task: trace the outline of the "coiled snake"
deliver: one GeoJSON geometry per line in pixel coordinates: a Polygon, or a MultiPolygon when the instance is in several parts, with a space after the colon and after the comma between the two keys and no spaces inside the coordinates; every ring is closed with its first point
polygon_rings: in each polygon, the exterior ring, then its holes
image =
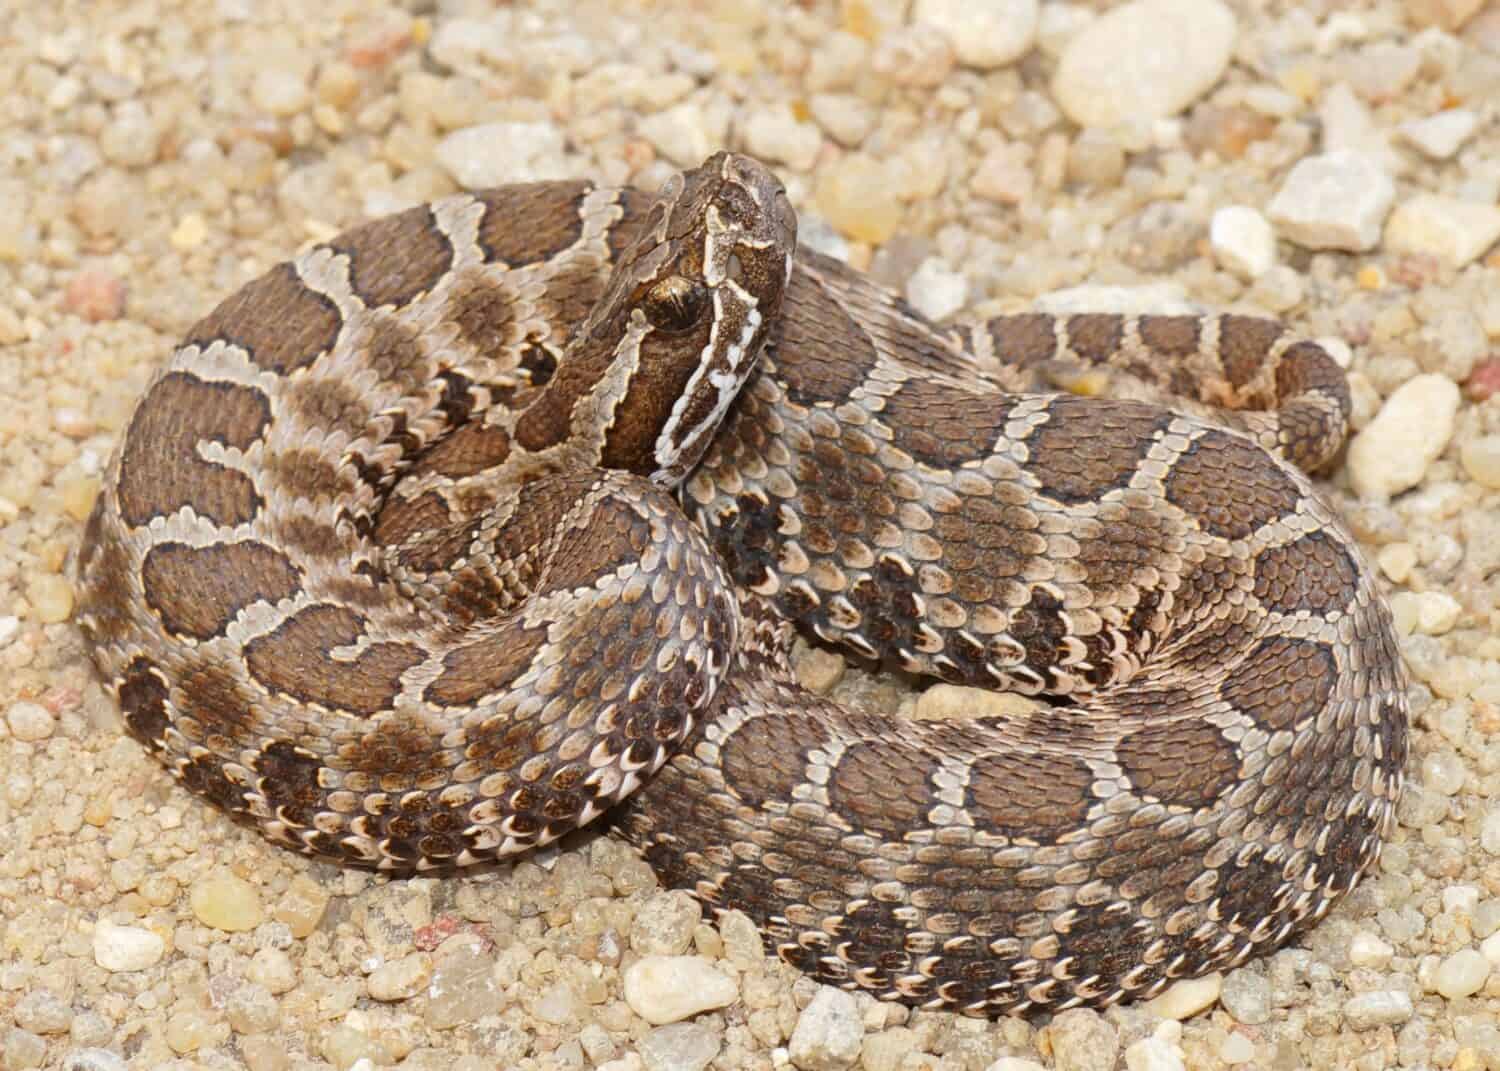
{"type": "Polygon", "coordinates": [[[1231,316],[1024,315],[943,328],[837,262],[795,247],[795,216],[777,180],[751,159],[721,153],[651,196],[572,181],[515,186],[449,198],[358,227],[251,282],[197,324],[151,383],[125,429],[79,551],[80,623],[129,728],[183,784],[292,849],[394,872],[441,870],[508,856],[559,837],[633,794],[620,825],[668,882],[750,914],[782,957],[830,982],[975,1014],[1116,1002],[1269,950],[1324,913],[1376,859],[1400,791],[1406,748],[1405,680],[1388,615],[1352,542],[1297,469],[1324,464],[1342,440],[1349,393],[1325,351],[1267,321],[1231,316]],[[861,655],[944,680],[1054,697],[1028,714],[910,724],[845,709],[798,686],[786,662],[792,624],[861,655]],[[1172,407],[1014,389],[1057,361],[1109,366],[1179,396],[1172,407]]]}

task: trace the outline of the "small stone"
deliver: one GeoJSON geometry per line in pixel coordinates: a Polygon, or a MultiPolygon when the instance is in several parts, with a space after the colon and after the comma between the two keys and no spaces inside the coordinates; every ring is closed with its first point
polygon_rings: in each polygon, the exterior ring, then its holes
{"type": "Polygon", "coordinates": [[[158,963],[164,955],[166,947],[164,939],[152,931],[140,927],[117,925],[106,919],[100,919],[95,927],[92,944],[95,962],[104,969],[113,972],[141,971],[158,963]]]}
{"type": "Polygon", "coordinates": [[[559,1025],[578,1019],[583,1008],[577,995],[566,982],[558,982],[546,987],[528,1007],[534,1016],[544,1022],[559,1025]]]}
{"type": "Polygon", "coordinates": [[[864,1038],[864,1024],[854,997],[848,992],[824,985],[799,1017],[788,1044],[789,1054],[794,1065],[802,1071],[840,1071],[851,1066],[859,1056],[864,1038]]]}
{"type": "Polygon", "coordinates": [[[118,319],[124,312],[126,292],[125,284],[119,277],[111,273],[97,270],[85,270],[77,274],[69,281],[64,294],[64,309],[90,322],[100,322],[118,319]]]}
{"type": "Polygon", "coordinates": [[[217,869],[195,881],[190,893],[190,905],[196,918],[205,925],[227,932],[241,932],[253,929],[264,920],[265,915],[257,888],[228,870],[217,869]]]}
{"type": "Polygon", "coordinates": [[[977,196],[1003,204],[1014,205],[1023,201],[1033,192],[1035,177],[1029,162],[1030,147],[1023,143],[1002,142],[990,149],[977,165],[969,186],[977,196]]]}
{"type": "Polygon", "coordinates": [[[13,1014],[16,1025],[26,1030],[42,1035],[67,1033],[73,1019],[72,1006],[48,989],[36,989],[23,995],[13,1008],[13,1014]]]}
{"type": "Polygon", "coordinates": [[[1500,489],[1500,435],[1486,435],[1465,440],[1460,446],[1459,457],[1464,470],[1475,482],[1488,489],[1500,489]]]}
{"type": "Polygon", "coordinates": [[[225,1018],[232,1030],[241,1035],[273,1031],[280,1025],[280,1010],[275,998],[265,986],[247,981],[232,992],[225,1002],[225,1018]]]}
{"type": "Polygon", "coordinates": [[[330,898],[328,891],[309,877],[300,874],[292,879],[286,892],[273,910],[273,918],[287,926],[295,939],[304,939],[313,933],[321,920],[330,898]]]}
{"type": "Polygon", "coordinates": [[[495,960],[474,943],[462,943],[447,951],[435,964],[433,976],[428,988],[428,1003],[425,1016],[427,1024],[434,1029],[448,1029],[498,1013],[502,1006],[503,992],[494,972],[495,960]]]}
{"type": "Polygon", "coordinates": [[[251,958],[246,974],[251,981],[263,986],[272,994],[279,994],[287,992],[295,986],[297,981],[297,969],[284,951],[273,948],[260,948],[251,958]]]}
{"type": "Polygon", "coordinates": [[[1216,210],[1210,222],[1210,245],[1217,262],[1244,279],[1255,279],[1269,271],[1276,264],[1276,240],[1274,231],[1269,222],[1255,209],[1245,205],[1229,205],[1216,210]]]}
{"type": "Polygon", "coordinates": [[[27,597],[31,604],[34,619],[43,624],[53,624],[65,621],[71,616],[75,600],[75,595],[71,582],[63,575],[49,573],[32,577],[27,584],[27,597]]]}
{"type": "Polygon", "coordinates": [[[1394,947],[1374,934],[1364,931],[1360,931],[1354,935],[1350,942],[1348,955],[1351,963],[1356,967],[1367,969],[1379,969],[1385,967],[1390,961],[1394,953],[1394,947]]]}
{"type": "Polygon", "coordinates": [[[1454,108],[1437,113],[1431,116],[1407,121],[1399,126],[1397,132],[1402,140],[1416,148],[1430,159],[1439,160],[1451,158],[1476,130],[1479,117],[1472,111],[1462,108],[1454,108]]]}
{"type": "Polygon", "coordinates": [[[1391,394],[1371,422],[1355,436],[1348,450],[1348,465],[1353,488],[1361,497],[1388,498],[1419,484],[1431,463],[1442,453],[1452,435],[1460,397],[1459,389],[1449,378],[1436,374],[1423,374],[1412,378],[1391,394]]]}
{"type": "Polygon", "coordinates": [[[637,131],[660,153],[673,163],[681,167],[697,166],[712,152],[719,139],[717,132],[711,128],[708,115],[698,101],[690,99],[643,118],[637,123],[637,131]]]}
{"type": "Polygon", "coordinates": [[[820,93],[810,96],[808,103],[808,109],[811,116],[829,136],[846,148],[853,148],[862,143],[876,123],[877,114],[869,104],[856,95],[848,93],[820,93]]]}
{"type": "Polygon", "coordinates": [[[929,687],[916,699],[911,716],[918,720],[963,720],[984,717],[1010,717],[1029,714],[1036,710],[1036,702],[1028,697],[1013,693],[1003,693],[977,688],[940,683],[929,687]]]}
{"type": "Polygon", "coordinates": [[[408,999],[419,994],[427,987],[433,976],[433,964],[431,956],[424,952],[415,952],[392,962],[385,963],[375,969],[368,977],[366,987],[371,998],[381,1001],[396,1001],[408,999]]]}
{"type": "Polygon", "coordinates": [[[215,1044],[227,1036],[228,1030],[227,1024],[213,1020],[202,1010],[196,1008],[173,1014],[167,1019],[163,1033],[168,1044],[180,1056],[215,1044]]]}
{"type": "Polygon", "coordinates": [[[1161,1018],[1180,1021],[1186,1019],[1211,1006],[1219,999],[1223,984],[1223,975],[1215,972],[1198,978],[1179,981],[1145,1005],[1148,1011],[1161,1018]]]}
{"type": "Polygon", "coordinates": [[[1165,1040],[1155,1036],[1139,1040],[1125,1049],[1125,1065],[1128,1071],[1186,1071],[1186,1067],[1180,1047],[1165,1040]]]}
{"type": "Polygon", "coordinates": [[[695,956],[648,955],[631,964],[624,972],[623,988],[626,1001],[637,1014],[653,1025],[662,1025],[683,1020],[704,1011],[726,1006],[738,997],[738,984],[706,960],[695,956]]]}
{"type": "Polygon", "coordinates": [[[1433,988],[1442,996],[1450,1000],[1471,996],[1483,988],[1490,974],[1490,963],[1478,949],[1466,948],[1452,954],[1442,960],[1433,976],[1433,988]]]}
{"type": "Polygon", "coordinates": [[[1410,576],[1418,561],[1417,551],[1413,543],[1399,542],[1383,546],[1377,555],[1377,562],[1382,570],[1390,580],[1396,583],[1404,583],[1410,576]]]}
{"type": "Polygon", "coordinates": [[[764,942],[757,926],[744,912],[736,909],[722,913],[718,921],[719,930],[723,942],[725,954],[729,961],[740,966],[757,966],[765,960],[764,942]]]}
{"type": "Polygon", "coordinates": [[[310,94],[306,78],[296,72],[272,66],[259,68],[251,82],[250,93],[251,101],[256,107],[273,115],[284,117],[292,116],[306,108],[310,100],[310,94]]]}
{"type": "Polygon", "coordinates": [[[861,1047],[860,1065],[863,1071],[899,1071],[907,1056],[918,1051],[920,1046],[917,1033],[907,1027],[897,1026],[876,1033],[867,1035],[861,1047]]]}
{"type": "Polygon", "coordinates": [[[880,37],[870,57],[870,69],[894,85],[930,89],[941,86],[952,70],[955,55],[946,37],[938,29],[922,24],[896,28],[880,37]]]}
{"type": "Polygon", "coordinates": [[[1028,51],[1035,40],[1039,10],[1038,0],[915,0],[911,14],[912,20],[933,26],[944,34],[961,64],[981,69],[992,69],[1012,63],[1028,51]]]}
{"type": "Polygon", "coordinates": [[[813,693],[826,696],[843,677],[847,667],[844,658],[836,652],[820,647],[809,646],[793,654],[793,666],[799,683],[813,693]]]}
{"type": "MultiPolygon", "coordinates": [[[[1491,805],[1481,824],[1480,835],[1480,846],[1488,853],[1492,855],[1500,855],[1500,803],[1491,805]]],[[[1500,912],[1497,912],[1497,920],[1500,920],[1500,912]]]]}
{"type": "Polygon", "coordinates": [[[1046,1071],[1043,1065],[1034,1061],[1025,1058],[1005,1056],[987,1066],[986,1071],[1046,1071]]]}
{"type": "Polygon", "coordinates": [[[1362,1031],[1385,1025],[1397,1025],[1409,1021],[1414,1013],[1411,998],[1404,991],[1372,991],[1355,995],[1345,1002],[1343,1011],[1345,1019],[1353,1029],[1362,1031]]]}
{"type": "Polygon", "coordinates": [[[1048,1027],[1056,1071],[1111,1071],[1115,1068],[1120,1045],[1116,1028],[1097,1011],[1079,1008],[1059,1012],[1048,1027]]]}
{"type": "Polygon", "coordinates": [[[1417,193],[1397,207],[1384,227],[1387,246],[1396,251],[1435,257],[1452,267],[1460,267],[1478,258],[1500,238],[1500,206],[1429,193],[1417,193]]]}
{"type": "Polygon", "coordinates": [[[46,1043],[43,1038],[27,1030],[15,1027],[0,1030],[0,1068],[4,1071],[24,1071],[28,1069],[41,1067],[46,1055],[46,1043]]]}
{"type": "Polygon", "coordinates": [[[1462,605],[1449,594],[1438,591],[1421,592],[1396,592],[1390,599],[1393,614],[1401,634],[1443,635],[1456,625],[1462,614],[1462,605]]]}
{"type": "Polygon", "coordinates": [[[203,217],[196,213],[188,213],[178,223],[170,234],[168,239],[173,248],[183,252],[189,251],[202,244],[208,235],[207,225],[203,217]]]}
{"type": "Polygon", "coordinates": [[[633,919],[630,932],[631,947],[637,952],[646,955],[678,956],[685,953],[691,943],[694,929],[702,919],[702,907],[695,898],[683,891],[669,891],[655,894],[642,906],[633,919]]]}
{"type": "Polygon", "coordinates": [[[638,1049],[647,1071],[701,1071],[713,1061],[720,1051],[722,1044],[720,1037],[712,1030],[701,1024],[680,1022],[660,1026],[651,1031],[639,1042],[638,1049]]]}
{"type": "Polygon", "coordinates": [[[46,739],[51,736],[55,725],[55,720],[51,712],[39,704],[24,700],[13,703],[6,712],[6,721],[12,735],[20,741],[34,742],[46,739]]]}
{"type": "MultiPolygon", "coordinates": [[[[346,1024],[340,1024],[332,1027],[321,1039],[320,1054],[339,1071],[356,1071],[355,1065],[362,1063],[372,1071],[377,1060],[382,1059],[381,1046],[365,1032],[346,1024]]],[[[365,1067],[357,1070],[365,1071],[365,1067]]]]}
{"type": "Polygon", "coordinates": [[[1268,214],[1283,237],[1307,248],[1358,251],[1372,249],[1380,239],[1382,224],[1395,198],[1395,186],[1389,175],[1363,154],[1344,150],[1303,158],[1293,168],[1268,207],[1268,214]]]}
{"type": "Polygon", "coordinates": [[[1486,0],[1405,0],[1404,6],[1411,21],[1418,26],[1435,26],[1445,30],[1454,31],[1460,29],[1484,7],[1486,0]]]}
{"type": "Polygon", "coordinates": [[[816,161],[822,145],[822,138],[817,126],[810,122],[798,121],[787,107],[756,109],[744,124],[742,132],[746,147],[750,153],[764,160],[784,163],[799,171],[810,171],[816,161]]]}
{"type": "Polygon", "coordinates": [[[1246,1025],[1259,1025],[1269,1021],[1273,1009],[1272,987],[1269,977],[1260,969],[1240,969],[1231,972],[1225,977],[1220,998],[1222,1005],[1237,1022],[1246,1025]]]}
{"type": "Polygon", "coordinates": [[[1221,1045],[1219,1051],[1219,1057],[1224,1063],[1232,1066],[1251,1062],[1256,1054],[1254,1044],[1247,1036],[1237,1033],[1230,1033],[1221,1045]]]}
{"type": "Polygon", "coordinates": [[[1228,65],[1236,34],[1235,16],[1220,0],[1132,0],[1095,19],[1072,37],[1065,46],[1052,83],[1054,98],[1069,118],[1082,127],[1106,127],[1167,117],[1181,111],[1219,81],[1228,65]]]}
{"type": "Polygon", "coordinates": [[[902,218],[902,207],[886,167],[863,153],[851,153],[820,170],[814,197],[817,208],[837,231],[851,239],[878,246],[894,234],[902,218]]]}
{"type": "Polygon", "coordinates": [[[1500,968],[1500,933],[1493,933],[1482,941],[1479,947],[1480,952],[1492,968],[1500,968]]]}
{"type": "Polygon", "coordinates": [[[961,310],[968,299],[968,282],[963,273],[949,269],[939,258],[929,257],[923,260],[908,280],[905,290],[907,300],[925,316],[933,320],[942,320],[961,310]]]}
{"type": "Polygon", "coordinates": [[[567,168],[563,162],[564,135],[555,124],[541,122],[491,122],[455,130],[441,139],[433,150],[437,161],[459,185],[467,189],[479,189],[509,183],[566,177],[567,168]]]}

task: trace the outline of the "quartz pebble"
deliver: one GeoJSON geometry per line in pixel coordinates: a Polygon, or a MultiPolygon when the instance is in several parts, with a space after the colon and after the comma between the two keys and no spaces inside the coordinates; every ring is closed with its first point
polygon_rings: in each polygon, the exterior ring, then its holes
{"type": "Polygon", "coordinates": [[[919,312],[933,320],[945,319],[963,308],[968,296],[968,281],[962,273],[951,270],[938,258],[930,257],[923,260],[907,282],[906,297],[919,312]]]}
{"type": "Polygon", "coordinates": [[[1397,1025],[1410,1020],[1414,1013],[1413,1003],[1408,995],[1401,991],[1370,991],[1350,997],[1344,1004],[1343,1015],[1354,1030],[1367,1030],[1384,1025],[1397,1025]]]}
{"type": "Polygon", "coordinates": [[[859,1056],[864,1038],[865,1029],[856,1001],[850,993],[824,985],[799,1017],[788,1046],[792,1063],[802,1071],[837,1071],[850,1067],[859,1056]]]}
{"type": "Polygon", "coordinates": [[[788,108],[756,110],[746,121],[743,132],[746,148],[754,155],[764,160],[785,163],[797,171],[810,170],[817,159],[823,140],[815,123],[798,121],[788,108]]]}
{"type": "Polygon", "coordinates": [[[1418,193],[1396,207],[1385,226],[1385,243],[1395,251],[1434,256],[1452,267],[1460,267],[1483,255],[1500,237],[1500,209],[1493,205],[1428,193],[1418,193]]]}
{"type": "Polygon", "coordinates": [[[1186,1067],[1181,1048],[1160,1037],[1150,1037],[1134,1042],[1125,1049],[1125,1066],[1128,1071],[1185,1071],[1186,1067]]]}
{"type": "Polygon", "coordinates": [[[1452,434],[1460,397],[1458,386],[1444,376],[1428,373],[1410,379],[1389,396],[1373,420],[1353,438],[1348,451],[1349,472],[1354,489],[1361,497],[1386,498],[1419,484],[1429,465],[1443,452],[1452,434]]]}
{"type": "MultiPolygon", "coordinates": [[[[1479,841],[1482,848],[1491,855],[1500,855],[1500,802],[1491,805],[1481,824],[1479,841]]],[[[1500,921],[1500,912],[1497,912],[1497,921],[1500,921]]]]}
{"type": "Polygon", "coordinates": [[[1357,967],[1378,969],[1389,963],[1394,951],[1393,947],[1372,933],[1362,931],[1355,934],[1350,943],[1349,956],[1351,963],[1357,967]]]}
{"type": "Polygon", "coordinates": [[[1069,118],[1082,127],[1105,127],[1166,117],[1179,112],[1213,86],[1226,70],[1236,34],[1235,16],[1220,0],[1133,0],[1107,12],[1083,28],[1066,45],[1052,83],[1054,98],[1069,118]]]}
{"type": "Polygon", "coordinates": [[[1225,978],[1219,998],[1224,1008],[1237,1022],[1247,1025],[1260,1025],[1270,1020],[1273,1008],[1273,997],[1270,979],[1263,970],[1256,968],[1245,968],[1230,972],[1225,978]]]}
{"type": "Polygon", "coordinates": [[[166,950],[165,940],[157,934],[141,927],[115,924],[106,919],[102,919],[96,924],[93,936],[93,953],[95,962],[104,969],[113,972],[139,971],[155,965],[160,961],[166,950]]]}
{"type": "Polygon", "coordinates": [[[1018,59],[1031,47],[1036,33],[1039,11],[1039,0],[915,0],[911,14],[912,20],[934,26],[947,38],[959,62],[967,66],[983,69],[1002,67],[1018,59]]]}
{"type": "Polygon", "coordinates": [[[367,991],[373,999],[381,1001],[399,1001],[415,996],[424,990],[432,978],[433,966],[431,956],[422,952],[414,952],[398,960],[382,964],[371,973],[367,981],[367,991]]]}
{"type": "Polygon", "coordinates": [[[437,161],[456,183],[467,189],[478,189],[508,183],[567,177],[569,172],[562,159],[563,133],[554,124],[531,122],[491,122],[454,130],[439,141],[434,150],[437,161]]]}
{"type": "Polygon", "coordinates": [[[1455,108],[1437,113],[1431,116],[1407,121],[1398,127],[1397,131],[1404,142],[1413,146],[1430,159],[1441,160],[1452,157],[1474,132],[1478,124],[1478,117],[1471,109],[1455,108]]]}
{"type": "Polygon", "coordinates": [[[1256,209],[1242,205],[1232,205],[1217,209],[1210,221],[1210,245],[1218,262],[1242,278],[1255,279],[1263,275],[1275,265],[1276,259],[1275,233],[1268,221],[1256,209]]]}
{"type": "Polygon", "coordinates": [[[1372,249],[1380,239],[1382,225],[1395,199],[1395,186],[1389,175],[1362,153],[1344,150],[1301,159],[1294,167],[1267,208],[1268,214],[1282,236],[1306,248],[1356,251],[1372,249]]]}
{"type": "Polygon", "coordinates": [[[722,1047],[720,1039],[714,1031],[701,1024],[680,1022],[660,1026],[647,1033],[639,1044],[639,1054],[647,1071],[701,1071],[713,1061],[722,1047]]]}
{"type": "Polygon", "coordinates": [[[695,956],[669,955],[647,955],[632,964],[624,971],[624,997],[631,1008],[647,1022],[658,1025],[680,1021],[704,1011],[726,1006],[738,996],[738,987],[735,981],[716,968],[708,960],[695,956]]]}
{"type": "Polygon", "coordinates": [[[52,713],[39,704],[23,700],[11,704],[6,713],[6,721],[12,735],[18,740],[32,742],[43,740],[52,735],[55,723],[52,713]]]}
{"type": "Polygon", "coordinates": [[[1115,1027],[1098,1012],[1092,1009],[1077,1008],[1062,1011],[1055,1016],[1047,1029],[1057,1071],[1113,1071],[1119,1051],[1119,1039],[1115,1027]]]}
{"type": "Polygon", "coordinates": [[[255,886],[227,870],[218,869],[201,878],[193,884],[190,895],[190,903],[195,917],[205,925],[228,932],[239,932],[253,929],[264,920],[264,912],[258,891],[255,886]]]}
{"type": "Polygon", "coordinates": [[[1184,1020],[1213,1005],[1219,998],[1223,983],[1223,975],[1216,971],[1200,978],[1178,981],[1161,994],[1146,1003],[1145,1007],[1154,1015],[1171,1020],[1184,1020]]]}
{"type": "Polygon", "coordinates": [[[1483,988],[1490,974],[1490,963],[1478,949],[1466,948],[1453,953],[1442,960],[1433,976],[1432,987],[1442,996],[1451,1000],[1473,995],[1483,988]]]}
{"type": "Polygon", "coordinates": [[[1487,489],[1500,489],[1500,433],[1467,439],[1461,443],[1459,455],[1464,471],[1476,482],[1487,489]]]}

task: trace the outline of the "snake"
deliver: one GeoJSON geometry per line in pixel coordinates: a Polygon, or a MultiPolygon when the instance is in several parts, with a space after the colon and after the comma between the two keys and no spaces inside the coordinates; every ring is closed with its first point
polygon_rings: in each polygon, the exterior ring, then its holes
{"type": "Polygon", "coordinates": [[[1345,374],[1324,346],[1256,316],[1028,312],[942,325],[839,260],[797,243],[798,216],[777,176],[749,156],[720,152],[655,192],[558,179],[458,194],[359,225],[261,274],[197,322],[150,381],[124,426],[75,556],[79,627],[126,729],[185,787],[287,849],[392,875],[459,873],[545,845],[604,814],[669,885],[755,921],[769,950],[822,982],[886,999],[984,1016],[1130,1001],[1269,952],[1323,917],[1375,862],[1393,826],[1407,752],[1407,681],[1388,610],[1356,545],[1308,476],[1336,460],[1351,408],[1345,374]],[[792,655],[797,636],[879,670],[1032,698],[997,710],[955,690],[973,715],[926,722],[843,703],[801,684],[792,655]],[[1139,389],[1122,398],[1058,387],[1059,369],[1092,370],[1139,389]]]}

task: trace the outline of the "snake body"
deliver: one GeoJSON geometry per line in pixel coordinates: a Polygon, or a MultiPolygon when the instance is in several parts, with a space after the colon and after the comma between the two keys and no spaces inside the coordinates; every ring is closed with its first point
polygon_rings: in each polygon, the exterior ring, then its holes
{"type": "Polygon", "coordinates": [[[1406,685],[1388,614],[1355,545],[1301,473],[1326,463],[1342,440],[1349,392],[1328,354],[1270,321],[1231,316],[1024,315],[943,328],[836,261],[795,247],[796,219],[777,180],[753,160],[721,153],[651,196],[572,181],[513,186],[450,198],[356,228],[253,281],[197,324],[152,381],[126,426],[78,553],[81,627],[128,728],[184,785],[296,851],[404,874],[503,859],[562,835],[629,798],[618,825],[668,882],[755,919],[778,954],[822,980],[920,1004],[986,1014],[1129,1000],[1277,947],[1355,885],[1391,829],[1406,753],[1406,685]],[[1031,711],[929,724],[851,711],[800,686],[787,661],[793,627],[863,656],[946,681],[1048,696],[1031,711]],[[1033,386],[1056,364],[1106,367],[1172,396],[1172,405],[1058,395],[1033,386]]]}

